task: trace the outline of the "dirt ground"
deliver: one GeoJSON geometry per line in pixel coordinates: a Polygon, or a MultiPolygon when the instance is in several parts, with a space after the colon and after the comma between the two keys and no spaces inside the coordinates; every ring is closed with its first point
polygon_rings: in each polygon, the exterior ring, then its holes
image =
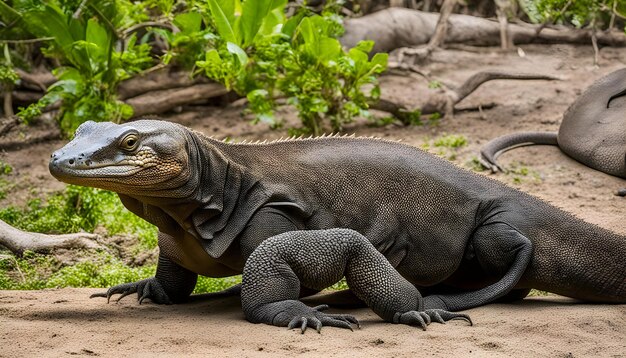
{"type": "MultiPolygon", "coordinates": [[[[246,323],[236,299],[174,306],[138,305],[131,298],[117,305],[87,299],[90,290],[65,289],[34,292],[0,292],[0,356],[67,355],[138,356],[167,355],[195,355],[242,356],[302,354],[312,356],[406,356],[418,354],[440,356],[602,356],[613,357],[626,356],[626,306],[583,305],[555,296],[528,299],[513,305],[492,305],[468,311],[476,323],[473,328],[459,321],[443,325],[432,324],[425,333],[415,328],[382,323],[371,311],[364,309],[350,311],[363,321],[363,329],[353,332],[332,328],[324,328],[321,335],[309,331],[303,336],[295,331],[246,323]]],[[[559,75],[561,81],[495,81],[484,85],[457,106],[464,107],[495,104],[493,108],[461,113],[424,126],[406,127],[395,125],[379,128],[368,126],[366,121],[358,121],[346,127],[346,133],[395,139],[420,147],[429,144],[432,152],[442,151],[432,146],[434,139],[451,133],[467,137],[468,145],[456,150],[445,149],[443,154],[468,169],[482,144],[499,135],[522,130],[557,130],[563,113],[581,92],[595,80],[626,65],[626,49],[601,48],[598,66],[594,66],[592,46],[548,45],[523,45],[523,54],[487,49],[472,51],[449,50],[435,52],[431,62],[421,67],[433,79],[454,87],[477,71],[491,69],[559,75]]],[[[588,221],[625,235],[626,198],[613,195],[616,190],[626,186],[626,181],[588,168],[565,156],[556,147],[535,146],[516,149],[503,155],[500,162],[507,168],[518,168],[517,172],[485,174],[542,198],[588,221]]],[[[0,154],[0,158],[15,168],[11,178],[17,183],[0,205],[21,205],[29,198],[63,188],[47,171],[49,154],[64,142],[54,141],[0,154]]],[[[167,118],[220,138],[247,139],[272,139],[286,136],[286,130],[272,131],[262,126],[254,126],[241,116],[241,108],[217,108],[195,107],[167,118]]],[[[394,99],[416,107],[429,91],[426,80],[405,76],[387,76],[382,79],[383,97],[394,99]]],[[[293,113],[283,112],[284,116],[293,122],[293,113]]]]}
{"type": "MultiPolygon", "coordinates": [[[[361,328],[353,331],[330,327],[322,328],[321,335],[310,329],[303,336],[300,331],[260,324],[252,324],[245,321],[239,302],[235,298],[170,306],[146,304],[138,305],[134,299],[127,298],[116,304],[106,304],[104,299],[88,299],[89,294],[98,291],[93,289],[63,289],[39,291],[0,291],[0,357],[69,356],[125,356],[144,357],[167,356],[267,357],[272,356],[339,357],[401,357],[424,356],[479,357],[483,356],[504,357],[520,356],[525,357],[623,357],[626,353],[626,311],[623,306],[581,304],[559,296],[535,297],[514,305],[496,304],[467,311],[474,321],[474,327],[460,321],[452,321],[444,325],[432,323],[425,332],[415,327],[385,323],[369,309],[353,309],[349,311],[361,320],[361,328]]],[[[337,314],[346,310],[331,310],[337,314]]]]}

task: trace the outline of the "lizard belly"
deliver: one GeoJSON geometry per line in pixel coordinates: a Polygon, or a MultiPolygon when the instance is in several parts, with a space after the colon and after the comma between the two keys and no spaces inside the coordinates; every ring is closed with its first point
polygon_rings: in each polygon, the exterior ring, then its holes
{"type": "Polygon", "coordinates": [[[195,237],[186,233],[182,238],[168,235],[159,235],[159,243],[160,253],[177,264],[191,271],[204,276],[213,277],[224,277],[236,275],[241,273],[241,271],[236,270],[225,265],[207,254],[195,237]]]}

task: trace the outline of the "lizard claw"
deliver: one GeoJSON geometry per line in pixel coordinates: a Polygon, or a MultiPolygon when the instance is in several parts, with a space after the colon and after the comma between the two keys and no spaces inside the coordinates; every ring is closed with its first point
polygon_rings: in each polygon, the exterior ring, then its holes
{"type": "Polygon", "coordinates": [[[118,294],[120,295],[115,302],[119,302],[123,298],[136,292],[139,304],[140,304],[147,298],[156,303],[163,304],[171,304],[171,301],[159,282],[154,277],[131,283],[127,283],[114,286],[110,288],[104,293],[96,293],[91,295],[90,298],[101,297],[107,297],[107,303],[109,303],[112,296],[118,294]]]}
{"type": "Polygon", "coordinates": [[[323,325],[353,330],[352,326],[353,324],[360,328],[360,325],[357,319],[350,315],[338,314],[326,314],[318,311],[318,312],[311,315],[296,316],[291,320],[287,326],[288,329],[299,327],[303,335],[308,327],[315,328],[319,334],[323,325]]]}
{"type": "Polygon", "coordinates": [[[345,314],[328,314],[321,311],[328,309],[328,305],[321,305],[314,307],[310,307],[298,301],[287,300],[272,303],[258,308],[259,313],[272,312],[267,314],[274,318],[270,321],[265,322],[278,326],[285,326],[289,329],[299,328],[302,334],[310,327],[315,329],[319,334],[323,326],[328,326],[348,329],[353,330],[353,324],[360,328],[360,324],[354,316],[345,314]]]}
{"type": "Polygon", "coordinates": [[[433,321],[444,324],[448,321],[458,319],[465,320],[471,325],[473,325],[471,319],[467,314],[451,312],[441,309],[428,309],[423,311],[410,311],[402,313],[398,312],[394,315],[393,322],[403,324],[420,326],[424,330],[426,330],[427,326],[433,321]]]}

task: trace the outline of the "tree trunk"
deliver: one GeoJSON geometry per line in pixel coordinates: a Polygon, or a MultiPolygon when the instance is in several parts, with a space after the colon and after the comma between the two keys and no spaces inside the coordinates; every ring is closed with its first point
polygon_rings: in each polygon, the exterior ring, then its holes
{"type": "MultiPolygon", "coordinates": [[[[440,14],[400,8],[390,8],[363,17],[344,20],[345,32],[341,39],[342,44],[347,47],[352,47],[362,40],[375,40],[374,52],[389,52],[400,47],[412,47],[427,44],[434,35],[440,14]]],[[[446,43],[461,43],[470,45],[489,46],[500,46],[500,25],[498,21],[458,14],[451,14],[448,20],[448,29],[446,35],[446,43]]],[[[580,43],[591,44],[592,31],[567,28],[562,30],[546,28],[537,34],[539,26],[527,24],[509,24],[508,29],[510,39],[516,44],[531,43],[580,43]]],[[[626,46],[626,37],[623,32],[596,32],[598,45],[626,46]]]]}

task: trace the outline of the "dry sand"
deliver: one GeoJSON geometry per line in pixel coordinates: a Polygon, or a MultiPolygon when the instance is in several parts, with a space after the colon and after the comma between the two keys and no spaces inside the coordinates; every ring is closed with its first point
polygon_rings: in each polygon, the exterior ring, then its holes
{"type": "Polygon", "coordinates": [[[238,298],[232,298],[169,306],[150,304],[138,305],[134,299],[128,297],[116,304],[106,304],[105,299],[88,299],[95,289],[60,289],[39,291],[0,291],[0,357],[72,356],[176,356],[259,357],[300,355],[309,357],[346,356],[377,357],[444,356],[465,357],[473,356],[508,357],[626,357],[626,305],[604,305],[584,304],[559,296],[533,297],[514,304],[494,304],[466,311],[474,320],[474,327],[460,321],[453,321],[444,325],[432,323],[425,332],[415,327],[385,323],[369,309],[332,310],[338,312],[354,314],[361,321],[362,327],[353,331],[325,326],[319,335],[312,329],[302,334],[297,330],[246,322],[238,298]]]}

